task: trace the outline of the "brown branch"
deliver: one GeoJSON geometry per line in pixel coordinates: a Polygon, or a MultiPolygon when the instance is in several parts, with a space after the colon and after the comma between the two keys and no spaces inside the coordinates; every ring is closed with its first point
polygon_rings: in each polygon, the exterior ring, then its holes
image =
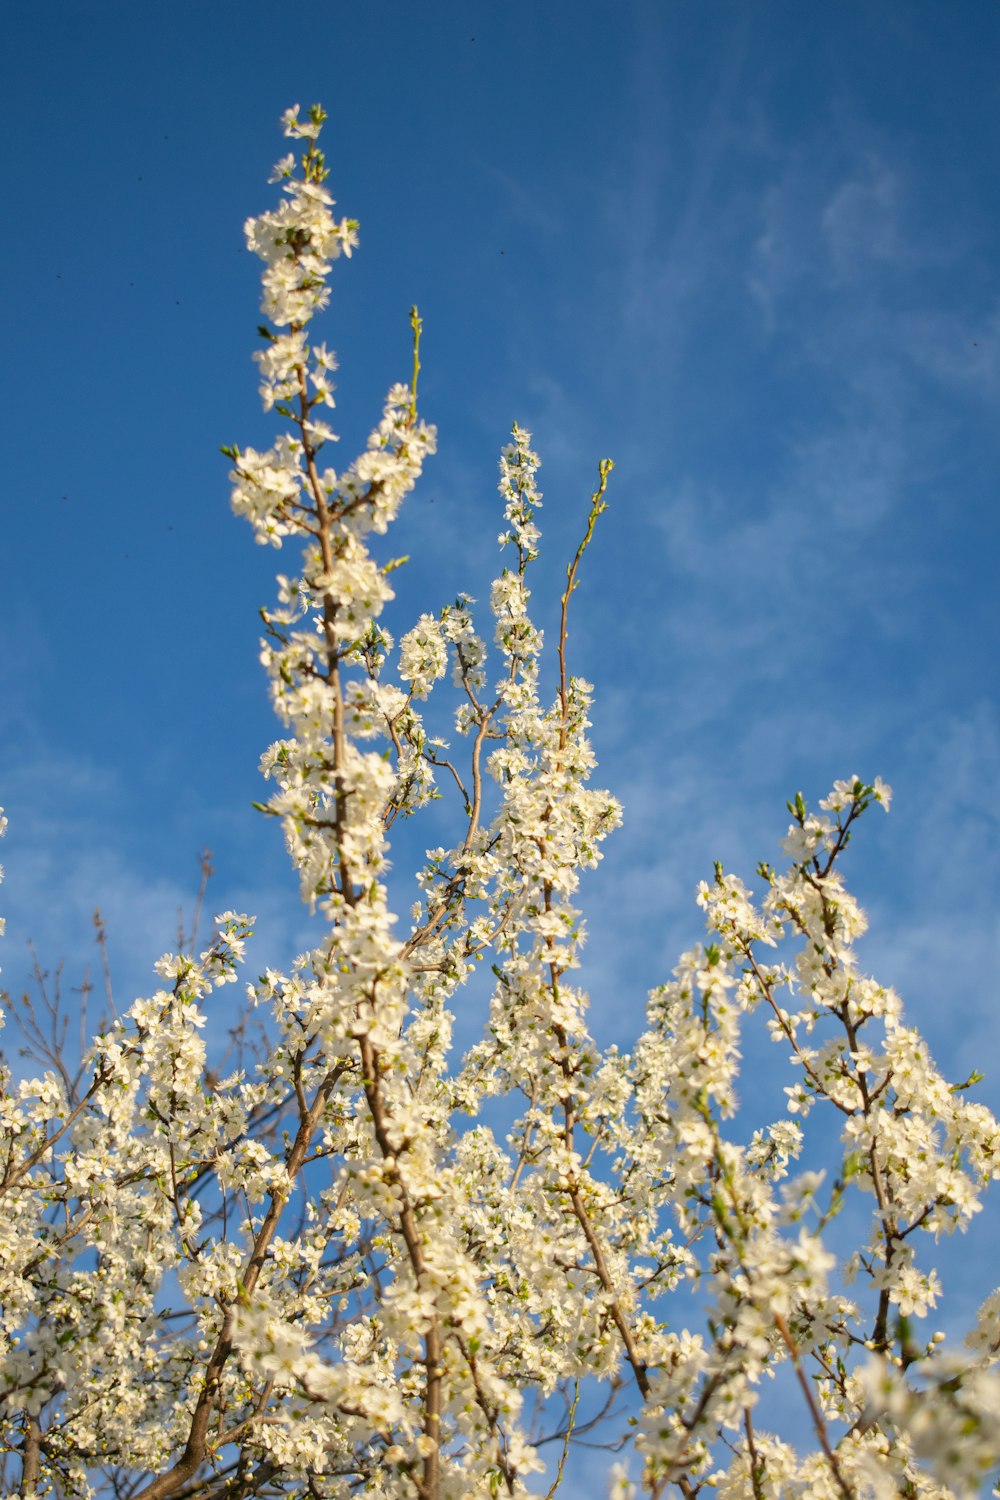
{"type": "Polygon", "coordinates": [[[835,1452],[831,1446],[825,1422],[807,1378],[802,1368],[800,1353],[792,1337],[782,1314],[776,1311],[774,1315],[774,1322],[790,1356],[796,1377],[804,1396],[821,1447],[837,1486],[845,1500],[855,1500],[854,1493],[845,1480],[835,1452]]]}
{"type": "Polygon", "coordinates": [[[28,1415],[25,1419],[23,1444],[21,1449],[22,1459],[22,1470],[19,1491],[20,1496],[24,1497],[36,1494],[41,1472],[41,1459],[42,1439],[41,1428],[36,1416],[28,1415]]]}

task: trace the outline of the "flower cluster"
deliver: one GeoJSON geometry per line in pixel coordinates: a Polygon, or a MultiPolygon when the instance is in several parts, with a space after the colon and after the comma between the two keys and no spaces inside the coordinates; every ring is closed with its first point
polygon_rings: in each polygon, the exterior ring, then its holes
{"type": "Polygon", "coordinates": [[[76,1071],[54,1050],[41,1077],[0,1076],[0,1428],[12,1489],[26,1496],[217,1500],[307,1493],[317,1500],[454,1500],[558,1492],[578,1438],[615,1446],[611,1494],[694,1497],[707,1487],[730,1499],[972,1496],[1000,1459],[1000,1291],[988,1300],[961,1356],[922,1329],[942,1293],[927,1247],[968,1226],[1000,1164],[1000,1125],[937,1069],[896,995],[860,970],[855,949],[866,919],[843,882],[843,854],[858,819],[891,796],[881,781],[840,780],[814,813],[796,796],[781,870],[761,864],[759,895],[721,868],[698,890],[709,933],[648,998],[645,1027],[630,1052],[600,1048],[588,1031],[579,886],[622,816],[615,797],[592,785],[591,686],[568,670],[567,611],[605,498],[611,465],[604,460],[561,600],[552,700],[541,694],[542,635],[530,613],[541,499],[531,435],[516,424],[500,460],[504,556],[483,633],[464,594],[393,639],[382,622],[396,565],[377,550],[436,442],[417,410],[420,320],[413,310],[413,379],[393,386],[363,452],[339,471],[327,466],[335,357],[310,329],[327,304],[332,263],[357,247],[357,224],[333,218],[317,109],[283,118],[298,151],[277,164],[280,206],[246,224],[247,244],[264,260],[261,398],[284,426],[266,453],[230,446],[232,503],[263,544],[298,550],[264,619],[261,653],[281,734],[260,762],[304,901],[323,916],[324,937],[283,972],[267,967],[246,990],[268,1044],[223,1077],[207,1041],[214,993],[237,978],[253,919],[225,911],[207,948],[165,955],[155,967],[162,985],[100,1031],[76,1071]],[[452,838],[421,861],[407,924],[392,909],[387,881],[391,829],[438,798],[453,800],[452,838]],[[736,1095],[746,1028],[757,1024],[792,1062],[776,1118],[746,1123],[736,1095]],[[815,1438],[804,1454],[770,1426],[766,1384],[781,1369],[815,1438]],[[426,729],[428,699],[452,691],[455,746],[426,729]],[[457,1005],[484,1023],[463,1057],[452,1047],[457,1005]],[[864,1226],[845,1265],[836,1231],[846,1218],[864,1226]]]}

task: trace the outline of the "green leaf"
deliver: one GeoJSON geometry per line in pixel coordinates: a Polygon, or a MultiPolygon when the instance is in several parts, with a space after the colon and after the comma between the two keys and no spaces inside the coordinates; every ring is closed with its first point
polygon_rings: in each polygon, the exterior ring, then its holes
{"type": "Polygon", "coordinates": [[[974,1069],[964,1082],[951,1085],[948,1091],[954,1094],[961,1092],[984,1080],[985,1075],[974,1069]]]}

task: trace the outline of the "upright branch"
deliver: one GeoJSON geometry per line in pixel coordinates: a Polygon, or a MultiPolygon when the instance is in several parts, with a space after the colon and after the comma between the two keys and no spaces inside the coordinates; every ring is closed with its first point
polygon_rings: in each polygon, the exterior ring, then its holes
{"type": "Polygon", "coordinates": [[[592,494],[586,530],[573,558],[567,566],[567,583],[561,598],[561,607],[558,652],[560,679],[560,701],[563,721],[562,742],[564,747],[569,714],[568,679],[566,653],[568,608],[570,596],[578,584],[577,574],[585,552],[592,539],[597,518],[608,508],[604,499],[608,479],[614,465],[610,457],[600,461],[598,489],[592,494]]]}

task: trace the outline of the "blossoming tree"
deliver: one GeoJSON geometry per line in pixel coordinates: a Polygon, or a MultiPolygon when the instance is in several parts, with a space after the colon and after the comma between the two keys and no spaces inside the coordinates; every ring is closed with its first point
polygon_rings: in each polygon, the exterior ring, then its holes
{"type": "Polygon", "coordinates": [[[561,600],[555,701],[539,696],[541,637],[528,611],[540,499],[529,433],[516,426],[500,461],[506,563],[492,588],[489,646],[464,596],[393,641],[380,621],[393,565],[373,555],[435,444],[417,409],[420,321],[413,311],[413,380],[393,387],[366,450],[342,472],[328,467],[334,357],[311,331],[327,300],[331,263],[357,246],[357,225],[333,218],[316,109],[285,115],[285,134],[303,145],[277,165],[281,205],[247,224],[248,245],[264,260],[261,394],[285,426],[267,453],[231,447],[233,505],[263,544],[300,550],[265,618],[264,661],[283,734],[261,760],[304,899],[325,918],[325,936],[285,974],[268,968],[248,992],[268,1018],[272,1046],[258,1066],[218,1079],[202,1035],[213,990],[235,980],[253,919],[226,911],[207,950],[160,960],[162,986],[95,1037],[78,1076],[58,1066],[26,1082],[0,1077],[0,1413],[7,1489],[20,1494],[235,1500],[254,1495],[439,1499],[557,1494],[576,1438],[585,1432],[625,1453],[610,1475],[612,1494],[854,1497],[975,1495],[1000,1452],[1000,1293],[989,1299],[960,1356],[923,1330],[941,1288],[920,1247],[969,1224],[986,1182],[1000,1171],[1000,1130],[989,1112],[940,1076],[895,994],[859,971],[853,945],[866,924],[840,873],[856,822],[890,791],[850,776],[812,811],[796,796],[782,870],[760,865],[761,898],[720,868],[699,893],[710,935],[648,999],[646,1027],[629,1053],[595,1046],[574,979],[582,930],[575,892],[621,814],[614,796],[591,787],[590,687],[568,670],[566,618],[580,565],[603,508],[611,464],[604,461],[561,600]],[[438,796],[453,799],[454,842],[426,854],[408,923],[390,912],[385,873],[390,830],[438,796]],[[791,1069],[781,1118],[751,1133],[732,1124],[742,1025],[765,1025],[791,1069]],[[494,979],[481,1039],[460,1059],[450,1045],[459,994],[485,956],[494,979]],[[802,1453],[760,1418],[761,1386],[782,1367],[814,1451],[802,1453]],[[454,749],[425,729],[424,704],[450,674],[456,702],[454,749]],[[828,1250],[831,1223],[849,1199],[867,1226],[845,1270],[828,1250]],[[811,1128],[837,1152],[838,1171],[794,1173],[811,1128]]]}

